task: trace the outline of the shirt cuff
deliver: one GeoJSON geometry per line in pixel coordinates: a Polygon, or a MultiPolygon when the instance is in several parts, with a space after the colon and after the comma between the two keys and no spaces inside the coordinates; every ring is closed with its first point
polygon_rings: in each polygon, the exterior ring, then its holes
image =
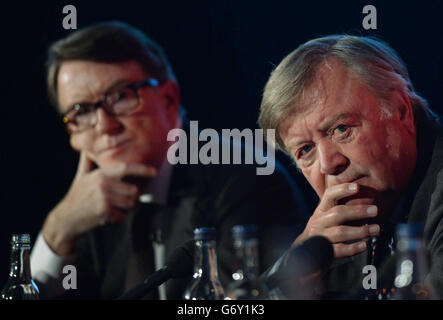
{"type": "Polygon", "coordinates": [[[74,256],[67,257],[63,257],[53,252],[46,242],[42,234],[40,232],[32,249],[30,260],[32,277],[37,283],[39,287],[41,296],[49,298],[64,293],[64,290],[62,284],[63,277],[67,275],[63,273],[63,268],[67,265],[71,265],[75,261],[74,256]]]}

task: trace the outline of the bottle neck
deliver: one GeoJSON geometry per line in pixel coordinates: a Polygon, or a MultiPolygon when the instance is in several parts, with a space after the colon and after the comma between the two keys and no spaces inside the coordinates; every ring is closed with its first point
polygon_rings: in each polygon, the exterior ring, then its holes
{"type": "Polygon", "coordinates": [[[24,244],[13,244],[11,249],[10,270],[9,274],[10,278],[22,279],[26,281],[31,281],[30,262],[30,245],[24,244]]]}
{"type": "Polygon", "coordinates": [[[194,272],[195,276],[200,277],[203,279],[207,279],[215,281],[218,280],[217,266],[216,247],[216,242],[213,240],[200,240],[195,242],[195,253],[194,272]]]}
{"type": "Polygon", "coordinates": [[[240,240],[235,240],[234,244],[236,251],[236,255],[240,262],[240,268],[242,269],[237,271],[239,277],[248,280],[253,280],[259,277],[259,272],[258,249],[258,243],[257,239],[242,239],[240,240]]]}

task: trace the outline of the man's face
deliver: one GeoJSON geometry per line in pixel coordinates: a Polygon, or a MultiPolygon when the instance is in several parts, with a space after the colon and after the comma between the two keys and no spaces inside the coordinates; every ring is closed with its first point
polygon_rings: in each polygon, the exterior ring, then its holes
{"type": "Polygon", "coordinates": [[[391,198],[393,194],[398,195],[407,185],[415,165],[416,159],[415,130],[411,105],[403,94],[393,93],[390,103],[393,107],[389,112],[379,107],[382,102],[368,90],[367,86],[359,80],[338,61],[331,59],[327,63],[320,66],[313,84],[306,89],[300,102],[304,109],[298,113],[293,113],[282,122],[279,131],[286,148],[294,158],[298,166],[320,198],[328,187],[347,182],[357,182],[360,186],[360,191],[355,197],[345,199],[342,204],[378,204],[391,198]]]}
{"type": "MultiPolygon", "coordinates": [[[[177,85],[173,81],[168,81],[157,88],[143,87],[138,89],[139,105],[134,112],[127,116],[111,116],[102,107],[97,110],[98,121],[95,127],[79,132],[73,132],[70,136],[70,142],[72,147],[79,152],[83,152],[100,167],[108,167],[120,162],[129,163],[142,163],[159,167],[164,159],[168,146],[166,137],[169,130],[175,128],[179,105],[179,93],[177,85]]],[[[101,63],[86,61],[69,61],[62,64],[58,76],[58,89],[59,105],[62,112],[68,111],[75,103],[95,103],[111,88],[124,86],[144,79],[148,77],[142,70],[139,64],[133,61],[121,63],[101,63]]]]}

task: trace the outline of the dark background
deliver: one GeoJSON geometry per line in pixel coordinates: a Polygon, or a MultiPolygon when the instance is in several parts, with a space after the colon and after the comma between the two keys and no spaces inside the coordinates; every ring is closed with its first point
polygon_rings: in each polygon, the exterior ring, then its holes
{"type": "MultiPolygon", "coordinates": [[[[413,82],[418,92],[428,100],[435,111],[442,113],[442,61],[443,1],[388,2],[384,1],[221,1],[127,1],[114,1],[41,1],[37,4],[2,4],[2,16],[0,20],[1,66],[0,146],[1,150],[0,231],[0,286],[6,281],[9,262],[9,242],[11,233],[30,233],[34,241],[47,213],[65,195],[76,170],[77,155],[69,148],[68,139],[55,112],[49,105],[46,94],[44,68],[46,49],[50,43],[72,32],[62,29],[63,7],[68,4],[76,6],[78,28],[103,20],[122,20],[143,30],[164,48],[173,66],[182,89],[182,99],[191,120],[199,120],[199,128],[255,128],[262,89],[272,69],[286,55],[300,44],[314,37],[341,32],[363,35],[376,35],[391,44],[406,62],[413,82]],[[365,31],[362,26],[362,8],[368,4],[376,5],[378,30],[365,31]]],[[[312,192],[292,166],[291,172],[302,188],[307,189],[309,199],[313,201],[312,192]]],[[[280,154],[283,162],[289,166],[289,161],[280,154]]]]}

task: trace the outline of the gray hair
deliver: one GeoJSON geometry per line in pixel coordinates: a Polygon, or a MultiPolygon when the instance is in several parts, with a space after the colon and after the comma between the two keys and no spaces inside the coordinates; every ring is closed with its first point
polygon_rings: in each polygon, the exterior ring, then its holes
{"type": "Polygon", "coordinates": [[[423,112],[428,115],[434,115],[429,108],[427,101],[415,92],[405,65],[397,53],[386,43],[374,37],[365,37],[346,35],[332,35],[308,41],[300,46],[283,59],[272,73],[264,89],[258,123],[265,131],[271,129],[276,130],[276,148],[285,151],[284,144],[279,133],[279,124],[293,111],[300,107],[295,103],[302,94],[304,89],[312,83],[319,65],[331,58],[335,58],[352,71],[367,85],[373,94],[380,98],[383,102],[387,102],[393,92],[398,91],[405,92],[409,98],[415,115],[423,112]]]}

